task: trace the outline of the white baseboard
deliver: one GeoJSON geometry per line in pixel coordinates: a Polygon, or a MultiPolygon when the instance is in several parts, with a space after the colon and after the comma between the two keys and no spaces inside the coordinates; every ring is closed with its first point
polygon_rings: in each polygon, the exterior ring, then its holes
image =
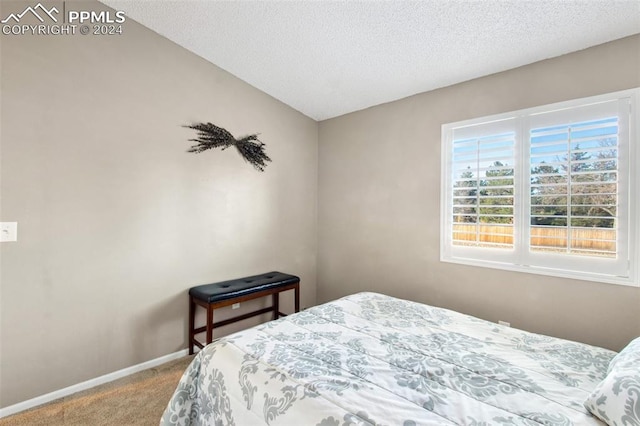
{"type": "Polygon", "coordinates": [[[113,381],[118,379],[168,362],[188,355],[188,348],[180,351],[120,370],[80,383],[49,393],[0,409],[0,418],[6,417],[31,408],[35,407],[78,392],[92,388],[99,385],[113,381]]]}

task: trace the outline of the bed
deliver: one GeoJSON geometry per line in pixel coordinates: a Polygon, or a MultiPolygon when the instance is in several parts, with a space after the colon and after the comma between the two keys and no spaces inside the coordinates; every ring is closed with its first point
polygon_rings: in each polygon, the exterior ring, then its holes
{"type": "MultiPolygon", "coordinates": [[[[375,293],[358,293],[216,340],[198,353],[184,374],[161,419],[162,425],[310,425],[331,426],[380,424],[385,425],[604,425],[602,419],[610,422],[607,399],[593,392],[608,377],[613,359],[625,365],[616,353],[605,349],[510,328],[452,311],[375,293]]],[[[640,397],[635,402],[640,415],[640,397]]],[[[630,419],[634,420],[632,398],[630,419]]]]}

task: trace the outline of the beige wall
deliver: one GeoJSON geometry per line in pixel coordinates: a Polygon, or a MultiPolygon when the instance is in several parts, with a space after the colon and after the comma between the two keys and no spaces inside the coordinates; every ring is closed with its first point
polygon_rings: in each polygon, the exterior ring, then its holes
{"type": "MultiPolygon", "coordinates": [[[[294,273],[302,277],[302,306],[314,304],[316,288],[317,123],[133,21],[126,21],[123,36],[0,36],[1,62],[1,221],[18,221],[19,241],[1,244],[0,307],[0,408],[186,348],[187,342],[187,291],[190,286],[272,270],[294,273]],[[237,136],[258,132],[272,161],[263,173],[257,172],[232,149],[194,154],[185,153],[195,132],[180,125],[207,120],[228,129],[237,136]]],[[[66,8],[107,9],[98,2],[66,3],[66,8]]],[[[26,3],[12,4],[3,0],[1,14],[23,10],[26,3]]],[[[283,298],[282,310],[291,310],[283,298]]]]}
{"type": "Polygon", "coordinates": [[[408,98],[322,122],[319,129],[319,210],[318,301],[322,302],[358,291],[371,290],[457,310],[493,321],[504,320],[519,328],[589,343],[617,350],[640,333],[640,288],[563,279],[443,263],[439,259],[441,124],[640,86],[640,36],[634,36],[579,52],[408,98]]]}

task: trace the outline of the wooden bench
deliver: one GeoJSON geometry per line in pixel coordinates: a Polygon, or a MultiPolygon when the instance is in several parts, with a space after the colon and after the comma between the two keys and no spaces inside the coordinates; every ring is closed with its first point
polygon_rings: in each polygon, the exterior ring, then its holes
{"type": "Polygon", "coordinates": [[[264,274],[193,287],[189,291],[190,300],[189,309],[189,354],[194,354],[194,345],[203,348],[207,344],[211,343],[213,338],[213,328],[219,327],[269,312],[273,312],[273,320],[286,315],[279,311],[279,293],[290,290],[295,290],[295,312],[299,312],[299,277],[274,271],[264,274]],[[262,297],[272,295],[272,306],[213,323],[213,310],[262,297]],[[195,315],[197,306],[203,307],[206,311],[206,325],[195,329],[195,315]],[[195,335],[206,331],[206,344],[196,340],[195,335]]]}

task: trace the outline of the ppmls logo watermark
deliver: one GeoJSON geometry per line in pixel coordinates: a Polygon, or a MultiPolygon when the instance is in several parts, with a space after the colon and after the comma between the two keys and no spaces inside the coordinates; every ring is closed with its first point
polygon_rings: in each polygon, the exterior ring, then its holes
{"type": "Polygon", "coordinates": [[[127,20],[123,11],[101,11],[97,12],[92,10],[67,10],[65,1],[57,6],[47,7],[38,2],[35,6],[30,5],[21,11],[11,13],[0,21],[3,35],[73,35],[77,34],[88,35],[120,35],[123,31],[122,24],[127,20]]]}

